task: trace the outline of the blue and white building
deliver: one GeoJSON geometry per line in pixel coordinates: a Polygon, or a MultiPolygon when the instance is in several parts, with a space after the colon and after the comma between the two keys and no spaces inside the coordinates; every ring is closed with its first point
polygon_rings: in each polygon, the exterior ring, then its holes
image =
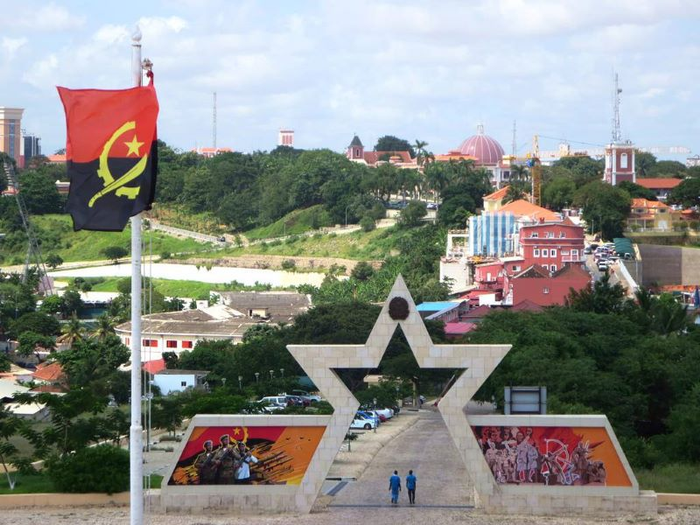
{"type": "Polygon", "coordinates": [[[497,257],[514,253],[515,249],[516,226],[516,216],[511,212],[496,212],[484,212],[480,215],[469,217],[468,223],[469,227],[468,256],[484,256],[497,257]]]}

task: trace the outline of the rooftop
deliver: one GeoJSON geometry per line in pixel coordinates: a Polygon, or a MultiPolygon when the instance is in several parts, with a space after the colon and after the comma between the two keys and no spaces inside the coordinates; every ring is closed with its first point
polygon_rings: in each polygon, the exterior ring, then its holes
{"type": "Polygon", "coordinates": [[[204,376],[208,375],[211,371],[197,370],[191,370],[169,369],[163,369],[154,375],[187,375],[204,376]]]}
{"type": "Polygon", "coordinates": [[[284,322],[291,323],[296,316],[309,310],[312,305],[310,295],[293,292],[218,292],[225,306],[245,316],[249,316],[251,310],[258,310],[263,309],[267,310],[267,319],[276,323],[284,322]]]}
{"type": "Polygon", "coordinates": [[[460,306],[464,301],[442,301],[438,302],[425,302],[417,305],[417,310],[420,312],[436,312],[460,306]]]}
{"type": "Polygon", "coordinates": [[[483,197],[483,200],[488,200],[499,201],[503,199],[507,194],[510,186],[507,185],[502,188],[490,194],[483,197]]]}
{"type": "Polygon", "coordinates": [[[665,209],[670,208],[665,203],[658,201],[651,201],[646,199],[640,198],[633,198],[631,204],[631,208],[659,209],[665,209]]]}
{"type": "Polygon", "coordinates": [[[636,184],[649,189],[670,189],[674,188],[679,185],[682,181],[682,179],[674,178],[637,178],[636,184]]]}
{"type": "Polygon", "coordinates": [[[559,215],[552,211],[537,205],[531,203],[523,199],[519,199],[511,202],[501,207],[500,212],[511,212],[517,216],[526,216],[538,220],[542,218],[546,221],[557,222],[561,222],[559,215]]]}

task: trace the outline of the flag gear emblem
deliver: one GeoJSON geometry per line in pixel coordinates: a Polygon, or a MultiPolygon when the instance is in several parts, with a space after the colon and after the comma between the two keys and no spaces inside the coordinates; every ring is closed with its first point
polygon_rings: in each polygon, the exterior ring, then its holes
{"type": "Polygon", "coordinates": [[[159,108],[154,86],[151,82],[148,86],[119,90],[98,90],[94,89],[74,90],[58,87],[58,92],[65,109],[67,128],[66,160],[70,186],[67,210],[72,216],[75,230],[123,231],[130,217],[150,208],[154,198],[157,166],[156,124],[159,108]]]}

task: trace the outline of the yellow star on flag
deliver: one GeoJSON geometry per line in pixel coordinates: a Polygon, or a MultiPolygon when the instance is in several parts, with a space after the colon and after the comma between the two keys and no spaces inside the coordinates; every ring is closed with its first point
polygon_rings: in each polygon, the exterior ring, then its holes
{"type": "Polygon", "coordinates": [[[127,156],[129,156],[133,153],[136,157],[140,155],[139,151],[140,147],[145,143],[141,142],[138,142],[136,134],[134,135],[131,142],[123,142],[128,148],[127,156]]]}

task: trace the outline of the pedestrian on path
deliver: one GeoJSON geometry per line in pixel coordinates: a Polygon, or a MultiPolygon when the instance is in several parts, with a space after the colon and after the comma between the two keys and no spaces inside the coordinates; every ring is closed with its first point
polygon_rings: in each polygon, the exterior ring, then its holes
{"type": "Polygon", "coordinates": [[[395,470],[389,481],[390,482],[389,489],[391,492],[391,503],[395,505],[398,503],[399,492],[401,491],[401,480],[398,475],[398,471],[395,470]]]}
{"type": "Polygon", "coordinates": [[[412,470],[409,470],[409,474],[406,478],[406,486],[408,494],[409,500],[409,504],[413,505],[415,502],[416,483],[417,479],[412,470]]]}

